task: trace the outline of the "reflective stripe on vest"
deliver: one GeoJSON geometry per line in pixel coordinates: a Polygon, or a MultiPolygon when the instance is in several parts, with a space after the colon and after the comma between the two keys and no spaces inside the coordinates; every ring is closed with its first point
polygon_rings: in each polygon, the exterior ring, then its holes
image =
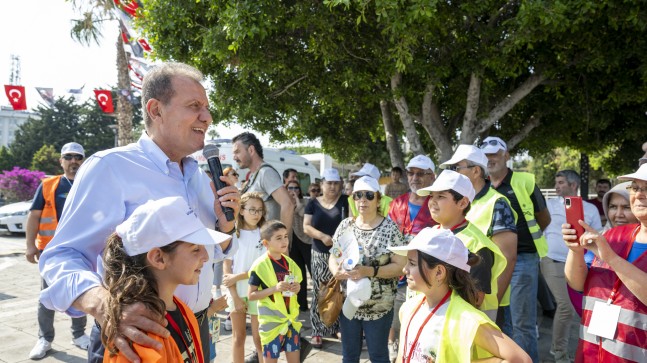
{"type": "Polygon", "coordinates": [[[513,172],[511,180],[511,185],[517,199],[522,210],[535,245],[538,254],[540,258],[546,256],[548,249],[547,243],[539,226],[535,219],[534,208],[531,198],[535,187],[535,180],[533,174],[522,172],[513,172]]]}
{"type": "MultiPolygon", "coordinates": [[[[297,301],[296,295],[292,296],[289,303],[289,314],[288,312],[281,292],[276,292],[271,296],[274,301],[269,296],[259,300],[258,306],[259,333],[262,345],[267,345],[279,335],[286,334],[289,326],[293,326],[296,331],[300,331],[302,324],[298,321],[299,309],[299,305],[297,301]]],[[[278,282],[270,257],[266,254],[255,261],[249,271],[254,271],[261,280],[269,287],[277,286],[278,282]]],[[[283,254],[283,256],[288,263],[290,273],[296,276],[296,282],[302,282],[302,275],[301,271],[294,261],[283,254]]]]}
{"type": "Polygon", "coordinates": [[[55,192],[61,180],[61,175],[47,178],[42,181],[42,195],[45,203],[40,218],[38,232],[36,238],[36,245],[39,250],[44,250],[47,244],[50,242],[54,235],[57,225],[58,220],[57,220],[55,200],[56,196],[55,192]]]}
{"type": "Polygon", "coordinates": [[[472,223],[468,223],[466,227],[458,233],[456,235],[465,245],[469,251],[476,254],[480,249],[487,248],[493,253],[493,264],[491,268],[491,293],[485,295],[484,299],[479,309],[486,313],[491,319],[496,319],[496,313],[499,305],[498,296],[498,279],[505,269],[507,265],[507,260],[497,245],[495,244],[472,223]]]}

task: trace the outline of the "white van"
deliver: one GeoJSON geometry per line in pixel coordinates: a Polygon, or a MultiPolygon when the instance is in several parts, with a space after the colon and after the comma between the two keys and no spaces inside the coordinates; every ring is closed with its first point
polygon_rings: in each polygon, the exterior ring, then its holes
{"type": "MultiPolygon", "coordinates": [[[[264,161],[269,164],[277,170],[281,177],[283,177],[283,171],[290,168],[297,170],[300,185],[305,197],[306,196],[308,187],[311,183],[320,181],[321,177],[319,171],[306,159],[291,151],[272,149],[274,148],[263,148],[264,161]]],[[[227,167],[232,167],[237,170],[241,182],[245,180],[249,177],[249,169],[239,169],[237,164],[233,159],[231,139],[218,139],[205,141],[208,143],[213,143],[218,146],[219,150],[220,159],[223,169],[227,167]]],[[[202,154],[201,150],[192,155],[198,162],[200,167],[208,172],[208,166],[206,160],[202,154]]]]}

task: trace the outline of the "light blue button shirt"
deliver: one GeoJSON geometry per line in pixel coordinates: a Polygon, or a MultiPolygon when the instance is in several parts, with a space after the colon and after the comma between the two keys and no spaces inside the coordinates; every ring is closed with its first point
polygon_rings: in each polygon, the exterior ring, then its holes
{"type": "MultiPolygon", "coordinates": [[[[561,224],[566,223],[566,215],[563,197],[547,199],[546,203],[552,220],[544,232],[548,245],[548,250],[547,257],[560,262],[565,262],[569,250],[563,239],[561,224]]],[[[583,209],[585,222],[597,231],[601,231],[602,227],[598,210],[593,204],[583,201],[583,209]]]]}
{"type": "MultiPolygon", "coordinates": [[[[80,316],[84,314],[70,306],[85,291],[102,284],[102,272],[101,256],[107,239],[115,230],[116,226],[129,217],[135,208],[149,200],[172,196],[182,196],[207,228],[215,228],[217,219],[213,209],[214,196],[210,186],[210,178],[198,167],[196,159],[185,157],[182,162],[184,173],[180,168],[179,164],[171,161],[161,149],[144,133],[136,143],[96,153],[85,161],[76,176],[75,181],[66,202],[54,237],[40,257],[39,268],[49,287],[41,292],[40,300],[47,308],[59,311],[65,311],[72,316],[80,316]]],[[[211,299],[211,287],[213,283],[213,263],[226,257],[218,244],[214,249],[208,249],[209,260],[202,269],[198,285],[180,285],[174,293],[195,312],[207,308],[211,299]]],[[[232,243],[226,254],[231,256],[236,250],[232,243]]]]}

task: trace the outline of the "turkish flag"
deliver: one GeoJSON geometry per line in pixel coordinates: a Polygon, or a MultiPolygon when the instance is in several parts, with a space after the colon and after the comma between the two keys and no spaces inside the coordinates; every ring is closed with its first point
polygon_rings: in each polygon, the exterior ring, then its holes
{"type": "Polygon", "coordinates": [[[112,95],[110,90],[94,90],[95,96],[99,106],[104,113],[113,113],[114,111],[112,95]]]}
{"type": "Polygon", "coordinates": [[[25,88],[22,86],[9,85],[5,85],[5,91],[8,98],[14,110],[25,110],[27,109],[25,93],[25,88]]]}

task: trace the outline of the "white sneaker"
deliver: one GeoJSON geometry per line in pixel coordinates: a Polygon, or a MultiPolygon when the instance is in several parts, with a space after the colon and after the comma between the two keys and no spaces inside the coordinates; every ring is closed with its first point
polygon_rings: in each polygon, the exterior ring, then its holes
{"type": "Polygon", "coordinates": [[[81,336],[72,340],[72,344],[76,346],[81,349],[86,350],[88,349],[90,343],[90,339],[88,335],[85,334],[81,336]]]}
{"type": "Polygon", "coordinates": [[[388,343],[389,354],[389,358],[391,362],[393,362],[397,359],[398,349],[398,342],[396,339],[396,341],[388,343]]]}
{"type": "Polygon", "coordinates": [[[51,342],[49,342],[44,338],[39,338],[39,339],[36,344],[30,352],[29,354],[29,358],[32,359],[42,359],[46,355],[49,350],[51,350],[51,342]]]}

